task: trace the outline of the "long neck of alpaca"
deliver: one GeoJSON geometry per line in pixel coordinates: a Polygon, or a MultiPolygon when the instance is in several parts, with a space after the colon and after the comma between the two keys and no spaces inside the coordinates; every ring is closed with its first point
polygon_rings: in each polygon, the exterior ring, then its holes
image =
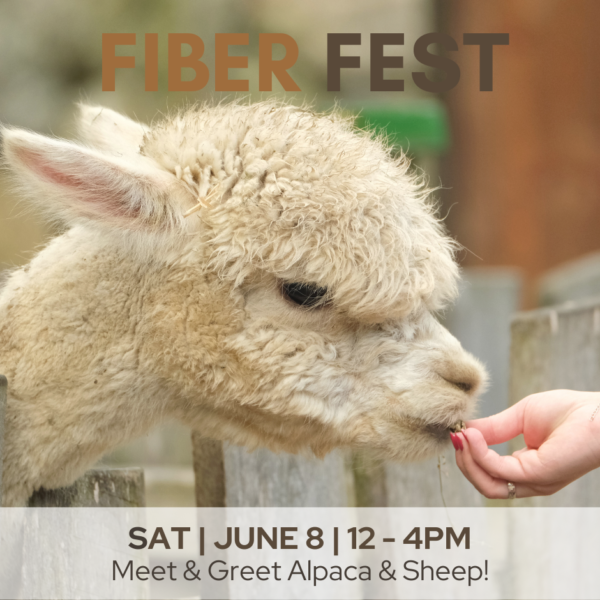
{"type": "Polygon", "coordinates": [[[80,231],[71,231],[54,241],[25,268],[14,273],[0,296],[0,372],[7,376],[9,384],[4,461],[4,481],[8,502],[21,500],[39,486],[54,487],[67,484],[109,449],[148,430],[168,413],[169,399],[160,376],[152,372],[144,345],[145,299],[156,284],[148,267],[129,261],[89,239],[80,231]]]}

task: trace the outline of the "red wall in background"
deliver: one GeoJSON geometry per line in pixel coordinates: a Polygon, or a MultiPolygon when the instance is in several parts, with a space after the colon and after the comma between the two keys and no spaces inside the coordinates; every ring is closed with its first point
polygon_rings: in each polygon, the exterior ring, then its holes
{"type": "Polygon", "coordinates": [[[454,203],[447,220],[448,226],[457,239],[482,260],[466,252],[463,257],[463,266],[521,266],[527,279],[524,302],[525,307],[535,306],[535,279],[548,268],[600,248],[600,0],[441,0],[438,4],[441,29],[451,34],[460,46],[455,58],[461,69],[461,81],[445,98],[449,106],[453,137],[452,151],[443,164],[442,184],[449,188],[442,199],[447,209],[454,203]],[[494,92],[479,92],[479,47],[461,45],[464,32],[509,32],[511,45],[494,48],[494,92]]]}

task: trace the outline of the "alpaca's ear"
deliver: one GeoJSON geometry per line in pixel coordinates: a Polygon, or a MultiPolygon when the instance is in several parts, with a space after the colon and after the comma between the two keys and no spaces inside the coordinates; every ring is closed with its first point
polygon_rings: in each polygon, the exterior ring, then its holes
{"type": "Polygon", "coordinates": [[[81,217],[128,228],[152,228],[167,229],[183,224],[183,209],[178,198],[179,182],[174,176],[163,170],[150,159],[139,155],[134,159],[112,156],[66,141],[54,139],[17,129],[4,129],[2,133],[5,159],[8,166],[27,187],[35,201],[54,216],[58,215],[67,220],[81,217]]]}
{"type": "Polygon", "coordinates": [[[80,139],[87,144],[101,150],[110,152],[117,155],[137,154],[147,129],[145,125],[134,121],[108,108],[83,104],[78,104],[79,114],[77,122],[77,129],[80,139]]]}

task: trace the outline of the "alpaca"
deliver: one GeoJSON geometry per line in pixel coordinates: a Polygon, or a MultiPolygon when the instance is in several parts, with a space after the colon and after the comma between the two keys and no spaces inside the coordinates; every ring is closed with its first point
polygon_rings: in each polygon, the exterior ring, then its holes
{"type": "Polygon", "coordinates": [[[470,414],[485,376],[482,367],[434,317],[455,295],[458,269],[454,259],[455,244],[444,232],[422,183],[410,173],[407,158],[393,156],[382,140],[355,129],[352,122],[338,114],[319,115],[308,109],[267,102],[194,107],[146,127],[104,107],[80,106],[78,144],[12,128],[3,129],[4,161],[27,196],[46,214],[66,226],[29,264],[11,274],[0,296],[0,371],[9,381],[4,462],[5,505],[22,505],[34,490],[68,485],[108,450],[146,432],[166,418],[175,418],[208,436],[248,446],[291,452],[311,450],[320,457],[335,447],[368,447],[389,459],[418,460],[439,452],[448,440],[449,427],[470,414]]]}

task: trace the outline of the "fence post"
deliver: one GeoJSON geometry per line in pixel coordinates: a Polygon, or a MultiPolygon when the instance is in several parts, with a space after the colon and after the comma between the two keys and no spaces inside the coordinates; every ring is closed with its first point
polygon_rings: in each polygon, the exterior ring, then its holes
{"type": "Polygon", "coordinates": [[[353,488],[350,477],[347,473],[346,455],[339,451],[332,452],[322,460],[284,453],[276,454],[262,448],[250,453],[244,448],[204,438],[196,432],[193,436],[194,454],[194,466],[196,477],[198,506],[253,506],[257,507],[348,506],[353,504],[353,488]]]}
{"type": "MultiPolygon", "coordinates": [[[[512,324],[510,403],[514,404],[529,394],[555,389],[572,389],[582,391],[600,391],[600,299],[591,299],[515,315],[512,324]]],[[[595,470],[552,496],[518,500],[513,501],[518,505],[529,506],[583,507],[600,505],[600,470],[595,470]]],[[[514,450],[524,446],[522,437],[510,449],[514,450]]]]}
{"type": "Polygon", "coordinates": [[[7,398],[7,380],[5,376],[0,374],[0,508],[2,505],[2,488],[3,464],[4,431],[5,427],[5,417],[7,398]]]}
{"type": "Polygon", "coordinates": [[[196,506],[201,507],[226,507],[226,500],[223,448],[222,442],[203,437],[198,432],[192,432],[193,461],[194,465],[196,500],[196,506]]]}
{"type": "Polygon", "coordinates": [[[376,507],[380,506],[401,507],[484,506],[484,499],[463,476],[456,464],[453,450],[448,449],[435,458],[415,463],[399,463],[374,459],[367,454],[355,454],[354,470],[357,506],[376,507]]]}
{"type": "Polygon", "coordinates": [[[145,507],[144,476],[142,468],[112,468],[110,469],[93,469],[88,471],[70,486],[51,490],[41,488],[30,497],[28,505],[32,507],[145,507]]]}
{"type": "Polygon", "coordinates": [[[114,558],[120,558],[124,565],[127,559],[132,559],[134,571],[138,566],[147,566],[147,555],[130,550],[123,541],[128,526],[139,514],[136,509],[145,505],[142,469],[120,469],[90,470],[70,486],[53,490],[40,489],[30,497],[28,513],[22,513],[22,521],[14,538],[14,548],[24,559],[17,569],[20,579],[15,586],[22,598],[115,597],[146,599],[150,597],[150,582],[124,578],[113,581],[105,577],[85,576],[99,567],[90,563],[89,554],[85,551],[91,549],[108,564],[114,558]],[[97,511],[81,511],[80,508],[119,508],[108,515],[103,511],[97,519],[91,514],[97,511]],[[78,508],[75,512],[63,508],[78,508]]]}

